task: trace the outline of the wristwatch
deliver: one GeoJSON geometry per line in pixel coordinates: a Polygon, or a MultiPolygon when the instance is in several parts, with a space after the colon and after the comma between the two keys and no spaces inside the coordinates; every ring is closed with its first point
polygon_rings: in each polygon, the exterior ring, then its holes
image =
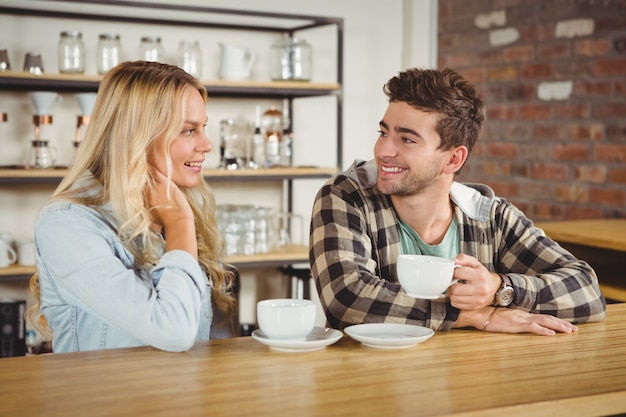
{"type": "Polygon", "coordinates": [[[497,292],[495,296],[495,306],[505,307],[510,305],[513,301],[514,297],[514,289],[511,281],[508,276],[503,274],[499,274],[502,281],[500,289],[497,292]]]}

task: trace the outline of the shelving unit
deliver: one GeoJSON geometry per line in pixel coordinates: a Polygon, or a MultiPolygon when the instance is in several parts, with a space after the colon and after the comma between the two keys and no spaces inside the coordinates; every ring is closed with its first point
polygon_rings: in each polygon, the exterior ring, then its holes
{"type": "MultiPolygon", "coordinates": [[[[101,21],[206,28],[254,32],[286,33],[293,37],[298,31],[327,26],[334,26],[336,30],[336,82],[324,83],[281,81],[244,81],[202,80],[210,97],[280,99],[288,99],[291,110],[293,100],[308,97],[331,96],[336,97],[337,128],[336,133],[336,163],[334,167],[296,167],[250,170],[233,170],[205,169],[203,175],[210,182],[242,182],[281,181],[286,192],[290,210],[294,179],[329,178],[337,172],[342,160],[342,145],[343,19],[313,16],[262,12],[183,5],[111,0],[35,0],[28,2],[9,0],[0,5],[0,14],[52,18],[62,18],[101,21]]],[[[46,73],[40,77],[19,71],[0,72],[0,91],[24,92],[34,90],[50,90],[66,93],[97,91],[101,76],[93,75],[74,75],[46,73]]],[[[241,267],[278,266],[308,262],[308,249],[304,246],[293,245],[278,252],[251,256],[235,256],[225,261],[241,267]]],[[[0,167],[0,185],[29,184],[57,184],[66,173],[66,169],[28,170],[17,167],[0,167]]],[[[0,268],[0,282],[12,279],[22,279],[35,271],[34,267],[11,266],[7,268],[0,268]]]]}

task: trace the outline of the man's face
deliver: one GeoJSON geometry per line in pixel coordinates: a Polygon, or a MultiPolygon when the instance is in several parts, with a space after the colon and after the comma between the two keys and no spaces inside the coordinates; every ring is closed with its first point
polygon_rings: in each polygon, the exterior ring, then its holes
{"type": "Polygon", "coordinates": [[[404,102],[391,102],[380,124],[380,135],[377,140],[374,150],[374,154],[378,169],[378,176],[377,185],[381,192],[390,195],[412,195],[422,193],[441,180],[444,168],[450,157],[450,151],[439,150],[440,138],[435,129],[438,118],[437,114],[418,110],[404,102]]]}

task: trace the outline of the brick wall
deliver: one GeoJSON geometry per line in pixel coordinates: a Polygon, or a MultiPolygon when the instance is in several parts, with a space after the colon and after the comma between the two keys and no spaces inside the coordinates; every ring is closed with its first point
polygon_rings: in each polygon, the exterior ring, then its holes
{"type": "Polygon", "coordinates": [[[476,84],[486,103],[487,119],[480,138],[459,178],[463,181],[482,182],[492,186],[498,194],[509,199],[535,220],[626,217],[626,0],[439,0],[438,66],[454,68],[476,84]]]}

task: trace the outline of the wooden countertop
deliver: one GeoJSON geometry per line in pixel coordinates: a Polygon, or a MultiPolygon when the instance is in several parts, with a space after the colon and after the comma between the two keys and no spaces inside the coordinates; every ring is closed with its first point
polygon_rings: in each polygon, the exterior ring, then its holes
{"type": "Polygon", "coordinates": [[[626,265],[626,219],[593,219],[591,220],[578,220],[537,223],[536,225],[544,230],[547,236],[565,246],[576,256],[589,262],[597,271],[600,287],[606,298],[626,302],[626,282],[624,272],[626,265]]]}
{"type": "Polygon", "coordinates": [[[613,250],[626,251],[626,219],[594,219],[592,220],[581,220],[546,222],[542,222],[535,224],[539,227],[552,239],[557,241],[613,250]]]}
{"type": "Polygon", "coordinates": [[[626,304],[609,305],[606,321],[581,325],[577,333],[546,337],[526,334],[516,335],[485,333],[474,330],[458,330],[437,333],[430,339],[414,347],[400,350],[382,350],[364,347],[346,336],[322,351],[293,353],[276,352],[248,337],[198,343],[187,353],[162,352],[148,347],[0,359],[0,415],[5,416],[171,416],[374,416],[550,416],[555,415],[584,416],[626,413],[626,304]]]}

